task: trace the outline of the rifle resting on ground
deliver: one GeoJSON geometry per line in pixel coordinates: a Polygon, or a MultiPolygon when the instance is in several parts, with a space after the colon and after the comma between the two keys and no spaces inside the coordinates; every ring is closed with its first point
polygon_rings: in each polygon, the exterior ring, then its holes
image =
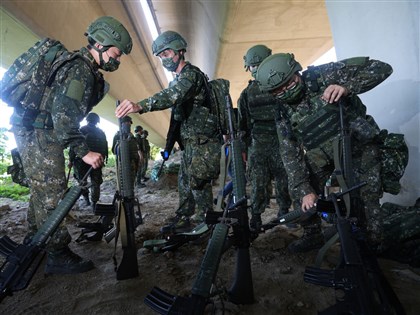
{"type": "MultiPolygon", "coordinates": [[[[250,235],[247,208],[247,201],[245,185],[245,172],[242,160],[241,147],[239,140],[235,138],[232,121],[232,108],[230,97],[226,95],[226,101],[230,124],[230,149],[233,163],[234,205],[230,208],[226,207],[222,216],[217,218],[216,222],[198,273],[189,297],[174,296],[156,287],[146,296],[145,303],[155,311],[161,314],[171,314],[196,315],[203,314],[207,305],[212,297],[218,293],[212,291],[221,258],[227,248],[226,244],[235,245],[237,256],[236,272],[232,286],[228,291],[228,299],[235,304],[250,304],[254,302],[254,297],[249,250],[250,242],[250,235]],[[233,231],[233,237],[228,236],[230,227],[233,231]]],[[[206,223],[213,224],[215,222],[209,222],[206,215],[206,223]]]]}
{"type": "Polygon", "coordinates": [[[86,184],[86,180],[92,169],[91,167],[81,181],[79,186],[72,186],[64,195],[64,196],[55,209],[27,244],[19,244],[15,242],[6,235],[0,237],[0,254],[6,258],[0,269],[0,303],[7,295],[11,295],[17,291],[23,290],[28,286],[30,281],[41,263],[45,253],[44,249],[49,240],[81,195],[86,184]]]}

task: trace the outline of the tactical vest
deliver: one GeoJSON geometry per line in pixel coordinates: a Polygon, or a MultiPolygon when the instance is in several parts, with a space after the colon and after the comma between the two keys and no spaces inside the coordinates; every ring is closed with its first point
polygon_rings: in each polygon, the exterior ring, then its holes
{"type": "Polygon", "coordinates": [[[252,129],[252,134],[271,134],[275,133],[276,128],[275,123],[275,117],[279,104],[275,98],[269,93],[262,93],[260,90],[258,85],[255,80],[250,82],[247,88],[248,104],[249,111],[251,119],[252,129]]]}
{"type": "MultiPolygon", "coordinates": [[[[292,111],[290,119],[292,124],[291,127],[293,131],[304,144],[307,150],[313,149],[322,145],[325,141],[329,141],[340,134],[340,125],[339,106],[335,103],[330,104],[320,98],[320,96],[327,86],[317,67],[311,67],[301,75],[307,88],[306,104],[301,102],[296,109],[292,111]]],[[[353,94],[347,100],[349,106],[344,112],[344,121],[348,121],[353,133],[364,138],[359,140],[369,140],[378,135],[379,129],[374,121],[368,121],[364,118],[366,114],[366,108],[357,95],[353,94]],[[359,120],[357,124],[351,124],[355,119],[359,120]],[[362,127],[361,119],[364,123],[362,127]]]]}

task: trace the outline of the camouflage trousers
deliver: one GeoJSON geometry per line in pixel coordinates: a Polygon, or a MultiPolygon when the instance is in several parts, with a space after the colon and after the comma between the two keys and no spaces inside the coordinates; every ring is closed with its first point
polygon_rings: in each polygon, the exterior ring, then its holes
{"type": "MultiPolygon", "coordinates": [[[[98,202],[100,198],[100,187],[103,182],[102,173],[102,168],[98,169],[92,169],[89,175],[91,184],[90,190],[91,194],[91,201],[94,203],[98,202]]],[[[86,164],[82,159],[76,158],[73,163],[74,172],[74,176],[76,180],[80,181],[86,174],[90,168],[90,165],[86,164]]],[[[88,201],[89,197],[89,190],[84,190],[82,194],[88,201]]]]}
{"type": "Polygon", "coordinates": [[[274,178],[276,199],[281,213],[286,213],[291,205],[291,198],[288,189],[288,185],[287,174],[282,162],[277,134],[273,136],[265,134],[253,137],[251,145],[248,150],[248,171],[250,182],[252,188],[250,197],[251,201],[251,208],[252,214],[260,214],[264,212],[268,201],[271,198],[272,190],[268,191],[267,187],[274,178]]]}
{"type": "MultiPolygon", "coordinates": [[[[361,212],[362,217],[360,221],[362,227],[366,229],[369,243],[376,246],[382,243],[384,237],[383,220],[383,215],[379,201],[383,194],[380,172],[381,172],[380,154],[378,145],[374,143],[370,143],[359,146],[353,145],[352,162],[355,179],[355,183],[360,183],[365,182],[368,184],[361,188],[359,193],[355,193],[358,207],[362,209],[361,212]]],[[[310,169],[312,178],[312,183],[314,187],[318,192],[322,192],[326,182],[334,170],[334,161],[330,159],[329,164],[323,167],[319,167],[317,161],[309,160],[310,169]]],[[[320,225],[320,220],[318,216],[315,216],[306,224],[313,225],[311,224],[320,225]]]]}
{"type": "MultiPolygon", "coordinates": [[[[29,180],[30,186],[30,197],[27,218],[29,231],[29,235],[35,234],[38,229],[46,220],[50,214],[56,207],[63,194],[66,189],[65,160],[62,146],[59,145],[53,130],[36,129],[29,131],[22,127],[13,126],[12,130],[14,134],[18,149],[20,153],[25,173],[29,180]]],[[[66,246],[71,242],[71,237],[63,221],[48,243],[48,250],[56,250],[66,246]]]]}
{"type": "Polygon", "coordinates": [[[196,220],[199,221],[203,220],[207,211],[213,211],[212,180],[218,177],[220,165],[220,143],[214,140],[211,140],[203,144],[199,144],[194,141],[186,141],[184,150],[182,154],[181,163],[178,175],[179,207],[176,214],[190,216],[194,214],[197,206],[196,220]]]}

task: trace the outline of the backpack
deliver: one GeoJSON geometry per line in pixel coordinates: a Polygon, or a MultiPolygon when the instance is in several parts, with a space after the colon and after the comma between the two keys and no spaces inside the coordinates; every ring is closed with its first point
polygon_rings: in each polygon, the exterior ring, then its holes
{"type": "MultiPolygon", "coordinates": [[[[33,124],[40,111],[41,104],[47,87],[51,86],[53,80],[60,67],[67,62],[77,58],[82,58],[94,73],[95,71],[90,61],[78,52],[69,52],[62,43],[56,40],[48,38],[44,38],[39,41],[32,47],[17,58],[9,69],[5,73],[0,83],[0,91],[1,99],[10,106],[19,109],[22,114],[21,120],[21,124],[27,127],[34,127],[33,124]]],[[[95,90],[100,86],[95,83],[95,90]]]]}
{"type": "Polygon", "coordinates": [[[95,127],[96,128],[92,128],[86,129],[85,128],[86,132],[81,132],[84,133],[86,142],[90,151],[101,153],[104,157],[108,156],[108,144],[105,133],[101,130],[100,129],[95,127]]]}
{"type": "MultiPolygon", "coordinates": [[[[208,93],[208,97],[207,101],[209,105],[210,109],[210,113],[216,116],[219,130],[221,134],[225,135],[229,134],[229,119],[228,115],[227,106],[231,107],[231,99],[229,90],[230,84],[229,80],[224,79],[221,78],[207,81],[206,87],[208,93]]],[[[234,120],[234,117],[231,118],[234,120]]]]}
{"type": "Polygon", "coordinates": [[[380,146],[381,156],[381,178],[384,191],[395,195],[400,192],[401,186],[399,182],[405,171],[409,158],[409,151],[403,134],[390,133],[385,129],[381,130],[379,137],[380,137],[382,141],[380,146]]]}

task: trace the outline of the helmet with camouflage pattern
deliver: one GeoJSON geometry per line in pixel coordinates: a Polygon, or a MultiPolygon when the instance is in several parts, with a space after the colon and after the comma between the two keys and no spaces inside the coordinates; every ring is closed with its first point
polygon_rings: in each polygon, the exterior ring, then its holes
{"type": "Polygon", "coordinates": [[[121,121],[122,123],[129,122],[131,125],[132,123],[132,118],[129,116],[125,116],[123,117],[122,117],[121,121]]]}
{"type": "Polygon", "coordinates": [[[278,53],[268,57],[259,65],[256,78],[260,85],[261,90],[266,91],[272,91],[288,82],[296,72],[303,70],[301,66],[295,59],[293,54],[285,53],[278,53]]]}
{"type": "Polygon", "coordinates": [[[244,60],[244,68],[248,71],[250,66],[257,66],[266,58],[272,54],[272,50],[267,47],[268,46],[262,45],[255,45],[249,49],[243,58],[244,60]]]}
{"type": "Polygon", "coordinates": [[[86,116],[86,120],[89,124],[90,123],[96,124],[100,122],[100,118],[98,114],[92,112],[90,113],[86,116]]]}
{"type": "Polygon", "coordinates": [[[153,42],[152,47],[152,51],[155,56],[159,55],[162,52],[167,49],[171,49],[175,51],[186,50],[187,44],[187,43],[183,37],[178,33],[174,31],[165,31],[156,38],[153,42]]]}
{"type": "Polygon", "coordinates": [[[137,125],[134,130],[135,132],[139,132],[139,131],[143,130],[143,127],[139,125],[137,125]]]}
{"type": "Polygon", "coordinates": [[[109,15],[100,17],[90,24],[85,34],[87,36],[103,46],[107,47],[114,46],[118,48],[121,52],[127,55],[131,52],[132,46],[132,40],[127,30],[119,21],[109,15]]]}

